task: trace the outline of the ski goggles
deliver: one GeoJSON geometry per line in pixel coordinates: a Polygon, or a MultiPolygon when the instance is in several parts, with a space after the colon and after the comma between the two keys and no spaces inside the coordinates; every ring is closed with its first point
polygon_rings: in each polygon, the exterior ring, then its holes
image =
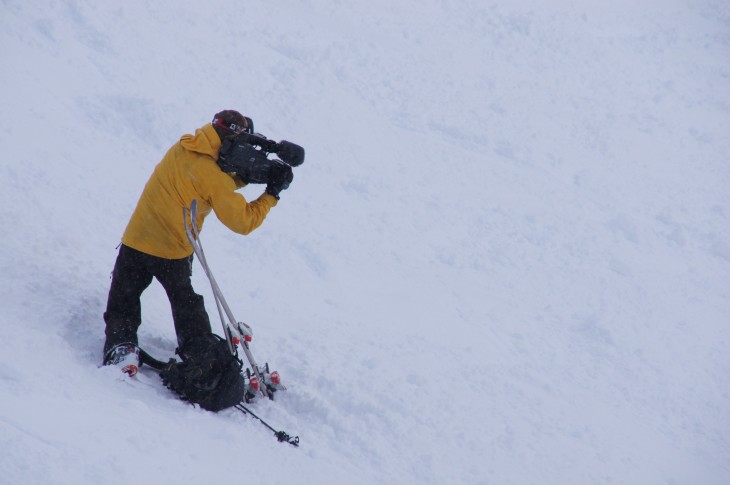
{"type": "Polygon", "coordinates": [[[228,122],[220,118],[214,118],[212,124],[220,127],[232,132],[236,135],[243,133],[254,134],[254,125],[252,119],[249,117],[244,116],[244,123],[228,122]]]}

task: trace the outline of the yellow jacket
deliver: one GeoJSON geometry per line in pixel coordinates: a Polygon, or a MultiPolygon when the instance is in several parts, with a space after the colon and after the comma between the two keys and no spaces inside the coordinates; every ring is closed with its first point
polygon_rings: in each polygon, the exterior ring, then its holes
{"type": "Polygon", "coordinates": [[[193,198],[198,200],[197,227],[202,228],[203,221],[213,208],[218,219],[236,233],[247,234],[260,226],[271,208],[277,204],[277,199],[265,193],[250,203],[234,190],[243,186],[239,179],[221,171],[216,162],[221,144],[221,140],[213,127],[209,124],[195,131],[195,135],[183,135],[180,141],[171,147],[154,171],[145,187],[122,238],[124,244],[137,250],[151,255],[168,259],[179,259],[191,255],[193,251],[186,237],[183,221],[183,207],[189,207],[193,198]]]}

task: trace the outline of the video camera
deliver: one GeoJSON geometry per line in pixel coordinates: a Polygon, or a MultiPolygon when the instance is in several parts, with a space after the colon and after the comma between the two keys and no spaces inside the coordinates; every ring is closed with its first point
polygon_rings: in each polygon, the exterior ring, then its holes
{"type": "Polygon", "coordinates": [[[218,164],[224,172],[234,172],[247,184],[267,184],[270,180],[270,173],[273,166],[278,163],[285,163],[291,167],[297,167],[303,163],[305,154],[304,148],[294,143],[284,140],[277,142],[270,140],[258,133],[248,133],[244,132],[231,139],[223,141],[219,154],[218,164]],[[269,154],[276,154],[280,159],[268,159],[269,154]]]}

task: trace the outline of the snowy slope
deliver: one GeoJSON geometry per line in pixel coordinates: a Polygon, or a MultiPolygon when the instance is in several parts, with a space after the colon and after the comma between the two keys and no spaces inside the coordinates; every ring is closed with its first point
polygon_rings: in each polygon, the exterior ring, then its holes
{"type": "MultiPolygon", "coordinates": [[[[150,2],[9,2],[0,3],[2,194],[0,253],[0,343],[0,483],[310,483],[551,483],[722,484],[730,474],[730,294],[730,10],[724,1],[514,2],[443,1],[409,2],[176,2],[175,7],[150,2]],[[263,226],[248,237],[237,236],[209,217],[202,237],[210,264],[236,315],[255,327],[254,354],[279,369],[290,390],[277,403],[256,403],[257,414],[302,439],[299,450],[278,443],[262,425],[231,410],[212,415],[179,402],[146,371],[138,383],[123,382],[111,369],[99,367],[106,293],[119,239],[151,170],[170,145],[227,107],[252,115],[260,132],[306,146],[307,160],[263,226]]],[[[141,345],[160,358],[171,356],[175,347],[169,304],[156,282],[144,295],[141,345]]],[[[205,296],[213,323],[218,320],[207,283],[197,265],[193,285],[205,296]]],[[[256,198],[262,187],[248,187],[243,194],[256,198]]]]}

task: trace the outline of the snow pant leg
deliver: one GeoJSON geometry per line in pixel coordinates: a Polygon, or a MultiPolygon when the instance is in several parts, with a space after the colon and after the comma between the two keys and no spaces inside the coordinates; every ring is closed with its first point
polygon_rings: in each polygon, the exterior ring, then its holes
{"type": "Polygon", "coordinates": [[[116,346],[123,343],[138,343],[137,332],[141,322],[141,311],[140,296],[152,281],[152,275],[147,269],[143,258],[144,254],[122,244],[115,264],[104,319],[106,323],[106,338],[103,355],[116,346]]]}
{"type": "Polygon", "coordinates": [[[152,267],[152,273],[160,282],[165,290],[170,302],[179,347],[182,348],[184,341],[200,335],[208,335],[212,332],[209,318],[204,305],[204,298],[195,292],[191,284],[192,264],[192,256],[187,258],[175,260],[165,260],[158,258],[156,262],[152,267]]]}

